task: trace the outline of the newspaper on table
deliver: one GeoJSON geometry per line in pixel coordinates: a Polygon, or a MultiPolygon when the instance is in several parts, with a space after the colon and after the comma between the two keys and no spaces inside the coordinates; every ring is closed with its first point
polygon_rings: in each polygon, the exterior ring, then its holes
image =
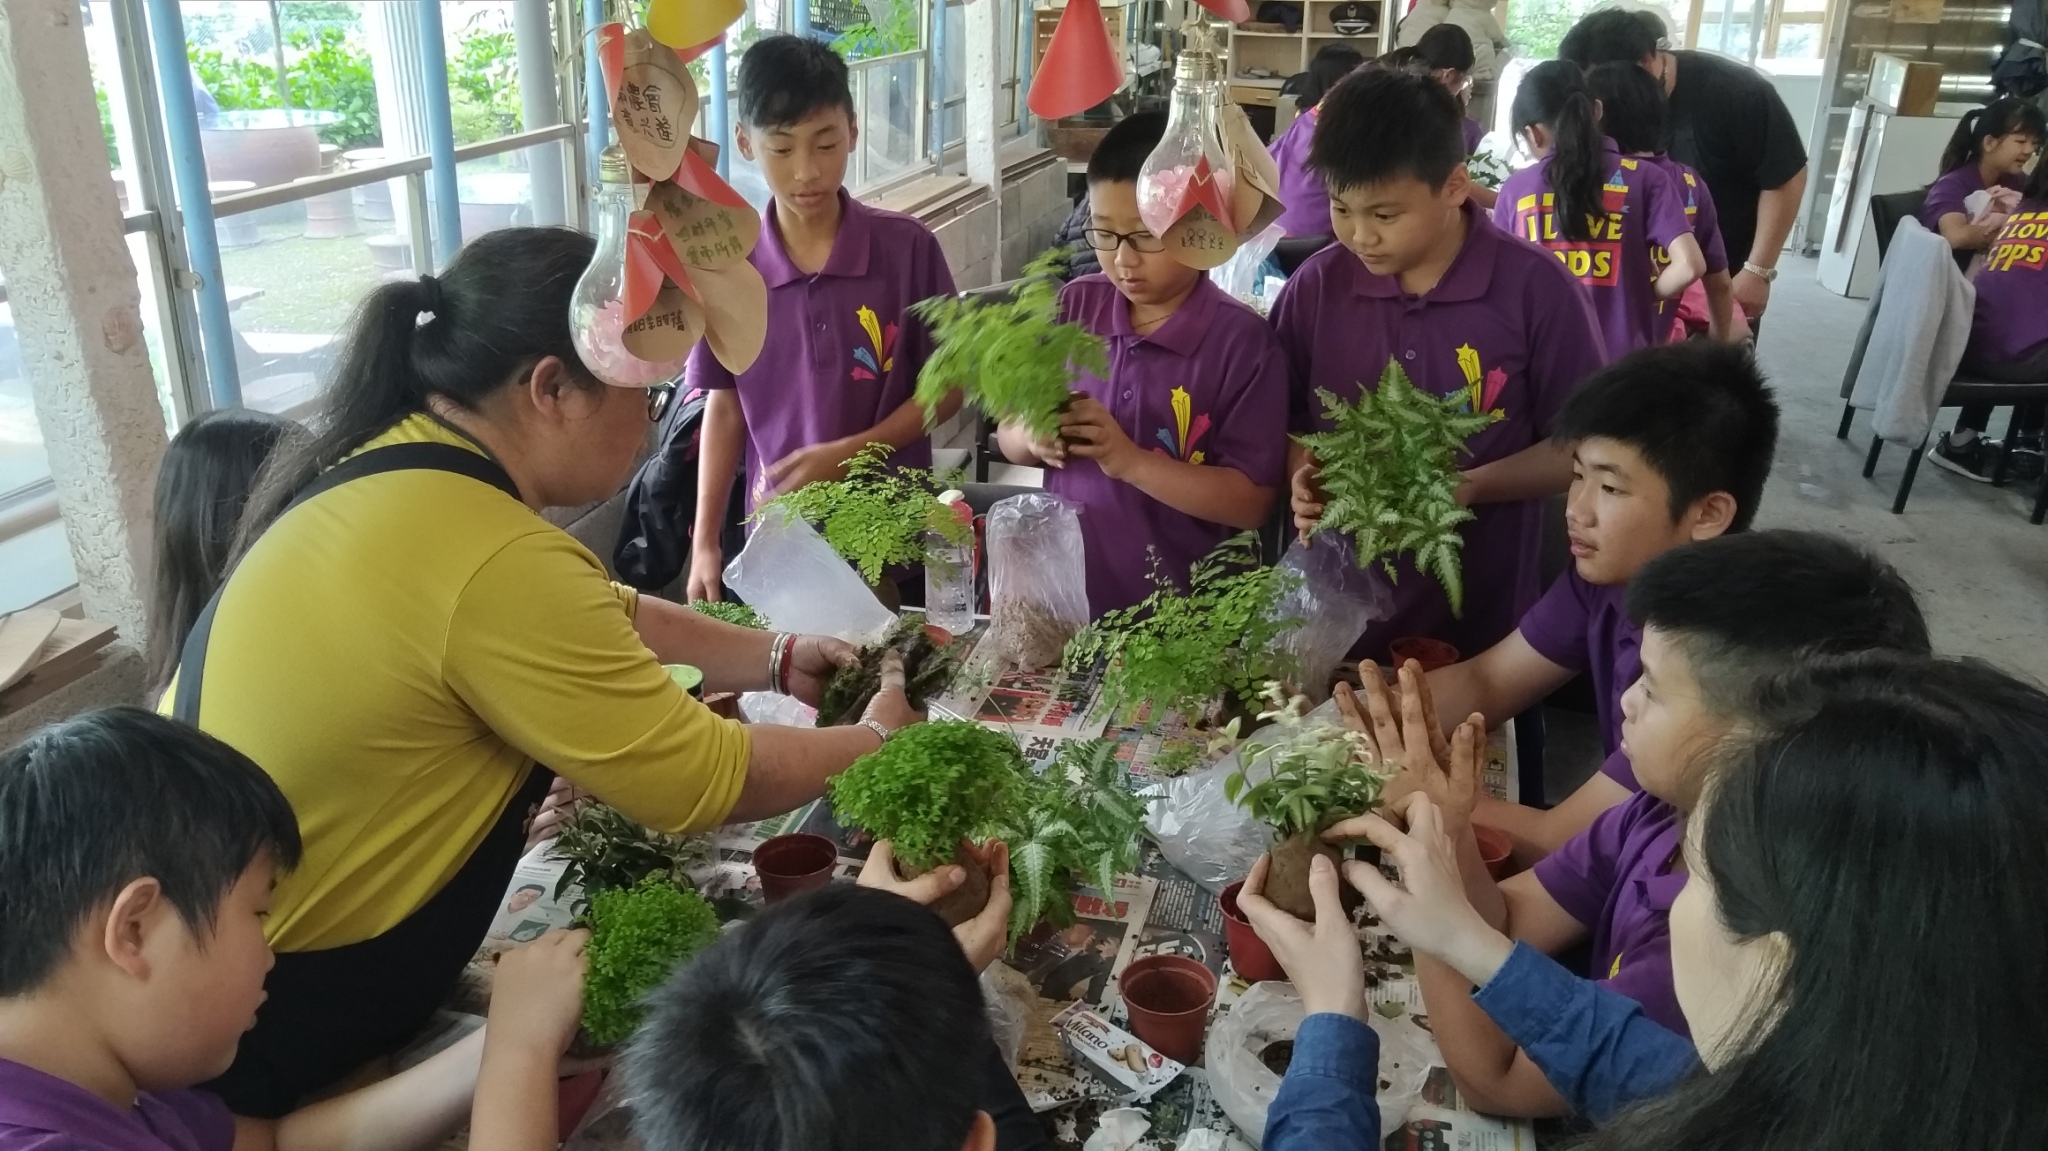
{"type": "Polygon", "coordinates": [[[512,946],[530,942],[552,929],[568,927],[573,922],[582,894],[581,886],[571,886],[558,898],[555,893],[567,865],[566,861],[552,854],[549,840],[530,848],[520,860],[487,933],[482,949],[485,954],[494,955],[512,946]]]}
{"type": "Polygon", "coordinates": [[[1061,1003],[1081,1001],[1107,1012],[1116,1004],[1116,979],[1139,955],[1140,934],[1155,899],[1158,882],[1149,876],[1119,875],[1114,892],[1106,893],[1081,885],[1069,891],[1076,919],[1070,927],[1022,939],[1003,961],[1026,976],[1041,999],[1061,1003]]]}

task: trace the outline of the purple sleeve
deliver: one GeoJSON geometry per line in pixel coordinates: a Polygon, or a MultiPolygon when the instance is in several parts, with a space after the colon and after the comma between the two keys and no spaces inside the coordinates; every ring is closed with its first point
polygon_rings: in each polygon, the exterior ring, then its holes
{"type": "Polygon", "coordinates": [[[1974,189],[1970,187],[1971,166],[1965,165],[1941,176],[1929,187],[1920,218],[1923,225],[1931,231],[1939,232],[1939,221],[1946,215],[1954,213],[1967,214],[1965,200],[1974,189]]]}
{"type": "Polygon", "coordinates": [[[1534,401],[1535,435],[1543,440],[1551,436],[1557,415],[1568,397],[1584,379],[1607,364],[1606,345],[1593,309],[1590,295],[1558,260],[1546,257],[1542,262],[1545,274],[1527,278],[1530,300],[1530,380],[1534,401]]]}
{"type": "Polygon", "coordinates": [[[1673,981],[1668,936],[1660,936],[1654,942],[1617,957],[1615,969],[1610,972],[1596,972],[1598,985],[1638,1002],[1649,1019],[1682,1036],[1690,1036],[1688,1024],[1677,1002],[1673,981]]]}
{"type": "Polygon", "coordinates": [[[1649,242],[1668,250],[1679,236],[1691,234],[1692,228],[1686,217],[1682,192],[1671,175],[1653,162],[1639,162],[1636,170],[1645,196],[1645,225],[1649,242]]]}
{"type": "Polygon", "coordinates": [[[176,1113],[195,1137],[195,1144],[199,1151],[231,1151],[235,1140],[235,1119],[225,1102],[210,1092],[194,1089],[157,1094],[155,1098],[176,1113]]]}
{"type": "Polygon", "coordinates": [[[1577,671],[1585,671],[1590,665],[1587,630],[1590,615],[1583,593],[1588,586],[1568,567],[1522,618],[1518,628],[1523,637],[1538,654],[1558,666],[1577,671]]]}
{"type": "Polygon", "coordinates": [[[1516,200],[1523,192],[1524,181],[1520,179],[1521,172],[1508,177],[1499,190],[1492,214],[1493,223],[1502,230],[1512,235],[1517,235],[1514,204],[1516,200]]]}
{"type": "Polygon", "coordinates": [[[1618,749],[1609,755],[1599,768],[1599,772],[1625,787],[1632,793],[1640,792],[1641,788],[1633,770],[1631,761],[1626,752],[1618,749]]]}
{"type": "Polygon", "coordinates": [[[1533,871],[1539,883],[1558,905],[1581,925],[1590,928],[1600,922],[1607,902],[1620,878],[1617,868],[1619,849],[1625,840],[1633,804],[1624,804],[1602,813],[1587,829],[1535,864],[1533,871]]]}
{"type": "Polygon", "coordinates": [[[1682,176],[1695,205],[1693,229],[1702,247],[1709,273],[1729,271],[1730,267],[1718,221],[1718,214],[1711,192],[1703,179],[1687,168],[1682,176]]]}
{"type": "Polygon", "coordinates": [[[1319,409],[1311,390],[1310,351],[1312,347],[1313,295],[1320,286],[1319,276],[1299,268],[1286,282],[1271,308],[1269,322],[1285,358],[1288,402],[1286,431],[1297,433],[1314,430],[1313,413],[1319,409]]]}
{"type": "Polygon", "coordinates": [[[736,377],[715,358],[707,342],[700,340],[691,352],[685,368],[683,393],[703,390],[728,390],[736,387],[736,377]]]}
{"type": "MultiPolygon", "coordinates": [[[[1287,429],[1289,400],[1288,371],[1274,336],[1264,324],[1245,323],[1246,334],[1236,337],[1224,364],[1225,384],[1218,406],[1220,432],[1207,455],[1208,464],[1237,469],[1255,484],[1274,488],[1286,482],[1287,429]]],[[[1236,307],[1227,302],[1218,307],[1236,307]]]]}
{"type": "Polygon", "coordinates": [[[1476,152],[1478,145],[1484,135],[1484,130],[1478,122],[1470,117],[1465,117],[1461,125],[1465,151],[1468,156],[1476,152]]]}

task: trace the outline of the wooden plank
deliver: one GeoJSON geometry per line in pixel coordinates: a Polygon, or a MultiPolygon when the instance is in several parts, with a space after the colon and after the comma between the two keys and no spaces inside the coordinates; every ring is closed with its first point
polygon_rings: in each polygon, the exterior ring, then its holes
{"type": "Polygon", "coordinates": [[[58,612],[46,610],[24,610],[0,618],[0,692],[16,683],[40,662],[42,650],[62,621],[62,617],[58,612]]]}
{"type": "Polygon", "coordinates": [[[104,651],[119,634],[113,624],[89,620],[63,619],[43,645],[36,663],[24,679],[0,693],[0,713],[20,709],[55,692],[62,687],[81,678],[101,661],[104,651]]]}

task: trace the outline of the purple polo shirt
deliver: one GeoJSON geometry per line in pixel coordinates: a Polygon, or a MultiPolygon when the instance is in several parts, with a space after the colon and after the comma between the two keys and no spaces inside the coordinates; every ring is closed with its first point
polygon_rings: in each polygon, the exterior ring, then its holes
{"type": "Polygon", "coordinates": [[[1468,156],[1476,152],[1479,144],[1484,135],[1484,130],[1478,122],[1470,117],[1462,119],[1461,128],[1465,151],[1468,156]]]}
{"type": "MultiPolygon", "coordinates": [[[[879,423],[912,397],[918,372],[932,350],[929,333],[906,309],[915,302],[956,291],[940,243],[921,223],[908,216],[867,206],[840,190],[841,224],[826,264],[815,276],[798,270],[784,247],[772,202],[751,259],[768,286],[767,338],[756,362],[735,378],[701,342],[688,359],[684,390],[736,388],[747,423],[746,471],[749,508],[766,498],[766,467],[799,449],[862,432],[879,423]]],[[[930,440],[922,438],[895,451],[891,461],[906,467],[930,467],[930,440]]]]}
{"type": "MultiPolygon", "coordinates": [[[[1730,266],[1718,221],[1718,212],[1705,181],[1693,168],[1674,159],[1667,154],[1660,153],[1646,157],[1670,176],[1682,199],[1685,217],[1703,252],[1708,273],[1726,272],[1730,266]]],[[[1660,270],[1670,262],[1667,254],[1658,265],[1660,270]]]]}
{"type": "MultiPolygon", "coordinates": [[[[1270,319],[1288,359],[1291,378],[1290,428],[1300,432],[1325,427],[1317,388],[1349,401],[1374,384],[1390,360],[1399,362],[1417,387],[1442,396],[1478,387],[1506,417],[1468,440],[1464,467],[1499,460],[1548,439],[1557,413],[1574,386],[1606,361],[1589,302],[1559,262],[1542,249],[1491,226],[1482,211],[1468,202],[1462,214],[1465,241],[1438,284],[1423,297],[1404,294],[1397,277],[1376,275],[1342,245],[1326,248],[1303,263],[1276,300],[1270,319]]],[[[1385,660],[1389,641],[1412,634],[1441,638],[1473,656],[1509,634],[1540,592],[1538,562],[1541,527],[1540,500],[1479,505],[1475,519],[1460,527],[1465,592],[1462,618],[1455,618],[1436,578],[1418,573],[1406,555],[1398,560],[1392,615],[1369,626],[1353,655],[1385,660]]]]}
{"type": "MultiPolygon", "coordinates": [[[[1110,365],[1108,380],[1084,374],[1072,383],[1073,389],[1101,401],[1124,431],[1141,448],[1207,467],[1235,468],[1257,485],[1278,488],[1285,484],[1288,390],[1287,368],[1272,331],[1260,317],[1203,276],[1175,314],[1147,336],[1132,332],[1127,301],[1106,276],[1099,274],[1074,279],[1061,293],[1062,319],[1080,323],[1105,340],[1110,365]]],[[[1089,607],[1094,615],[1135,604],[1151,592],[1152,552],[1162,571],[1184,585],[1189,566],[1239,530],[1179,512],[1129,484],[1108,477],[1093,460],[1071,458],[1063,469],[1046,469],[1045,488],[1079,505],[1087,560],[1089,607]]]]}
{"type": "Polygon", "coordinates": [[[1279,198],[1285,209],[1277,221],[1288,237],[1331,235],[1330,201],[1322,176],[1308,168],[1307,162],[1320,104],[1300,113],[1269,149],[1279,173],[1279,198]]]}
{"type": "Polygon", "coordinates": [[[1603,739],[1603,750],[1611,754],[1619,747],[1621,723],[1620,697],[1640,674],[1641,630],[1625,612],[1626,585],[1593,585],[1583,579],[1573,566],[1566,569],[1522,619],[1518,628],[1533,650],[1554,664],[1591,675],[1603,739]]]}
{"type": "MultiPolygon", "coordinates": [[[[1919,219],[1928,230],[1939,233],[1939,222],[1946,214],[1959,213],[1968,218],[1970,213],[1965,203],[1968,197],[1988,187],[1982,176],[1978,162],[1973,161],[1962,165],[1940,176],[1929,186],[1919,219]]],[[[2017,190],[2024,190],[2026,179],[2024,174],[2009,173],[2000,177],[1998,184],[2017,190]]]]}
{"type": "Polygon", "coordinates": [[[1975,362],[2006,363],[2028,359],[2048,344],[2048,204],[2024,202],[2009,218],[1998,236],[1986,250],[1986,260],[1975,281],[1976,305],[1967,355],[1975,362]]]}
{"type": "Polygon", "coordinates": [[[0,1059],[0,1151],[229,1151],[234,1141],[234,1118],[220,1098],[201,1091],[187,1090],[139,1094],[133,1110],[121,1110],[80,1086],[15,1062],[0,1059]]]}
{"type": "Polygon", "coordinates": [[[1674,866],[1683,837],[1684,817],[1675,807],[1641,791],[1622,804],[1599,815],[1590,827],[1534,866],[1537,879],[1564,911],[1592,930],[1592,973],[1597,981],[1641,1004],[1649,1018],[1682,1035],[1690,1034],[1673,988],[1669,948],[1669,910],[1687,880],[1686,871],[1674,866]]]}
{"type": "Polygon", "coordinates": [[[1616,359],[1638,349],[1662,342],[1670,326],[1659,319],[1652,251],[1667,247],[1689,231],[1681,196],[1668,175],[1651,161],[1621,156],[1608,139],[1602,158],[1604,215],[1594,220],[1591,241],[1568,240],[1553,215],[1553,191],[1548,178],[1551,156],[1510,176],[1501,189],[1493,216],[1499,227],[1549,248],[1590,295],[1610,358],[1616,359]]]}

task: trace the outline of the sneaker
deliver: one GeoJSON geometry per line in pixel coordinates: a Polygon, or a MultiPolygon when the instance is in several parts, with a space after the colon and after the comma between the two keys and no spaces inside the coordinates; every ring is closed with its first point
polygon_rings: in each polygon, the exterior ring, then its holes
{"type": "Polygon", "coordinates": [[[2041,478],[2044,472],[2043,444],[2040,435],[2036,433],[2030,436],[2024,435],[2016,438],[2008,456],[2007,467],[2008,478],[2025,483],[2032,482],[2041,478]]]}
{"type": "Polygon", "coordinates": [[[1964,446],[1953,446],[1949,436],[1943,435],[1927,451],[1928,460],[1937,466],[1976,482],[1990,483],[1998,445],[1980,435],[1964,446]]]}

